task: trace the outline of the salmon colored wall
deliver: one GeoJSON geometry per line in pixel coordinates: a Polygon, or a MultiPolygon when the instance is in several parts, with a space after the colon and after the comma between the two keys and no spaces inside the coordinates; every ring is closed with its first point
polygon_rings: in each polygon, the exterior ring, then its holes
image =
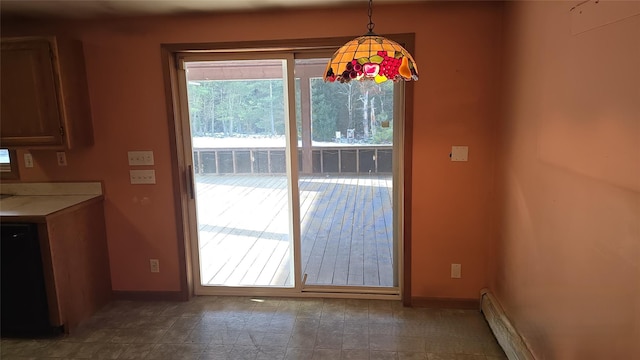
{"type": "Polygon", "coordinates": [[[640,3],[613,3],[602,0],[599,4],[587,3],[579,11],[569,12],[574,3],[560,2],[517,2],[507,6],[505,30],[506,37],[505,108],[498,187],[503,193],[498,264],[493,286],[499,301],[538,359],[640,359],[640,195],[640,15],[623,18],[633,13],[640,14],[640,3]]]}
{"type": "Polygon", "coordinates": [[[478,299],[480,289],[488,285],[488,265],[491,260],[489,245],[494,235],[494,193],[493,178],[495,163],[496,126],[499,115],[499,75],[501,60],[502,5],[498,3],[478,8],[467,4],[446,3],[432,8],[439,10],[424,20],[429,30],[416,35],[421,79],[416,85],[415,93],[413,146],[412,297],[433,298],[455,298],[478,299]],[[465,145],[469,147],[468,162],[452,162],[449,157],[451,146],[465,145]],[[451,279],[451,263],[461,264],[462,278],[451,279]]]}
{"type": "MultiPolygon", "coordinates": [[[[53,152],[34,153],[35,168],[20,168],[23,181],[104,180],[106,191],[106,217],[114,289],[171,291],[180,289],[177,250],[178,245],[172,189],[168,128],[160,48],[161,43],[228,42],[237,41],[354,36],[366,32],[366,4],[352,8],[307,10],[111,20],[105,21],[66,21],[54,23],[2,23],[3,35],[67,34],[80,38],[84,43],[95,132],[95,147],[69,152],[67,168],[57,167],[53,152]],[[129,185],[127,150],[154,150],[157,184],[153,186],[129,185]],[[149,272],[148,258],[160,258],[161,273],[155,274],[149,272]],[[343,13],[360,14],[343,22],[343,13]]],[[[487,244],[491,238],[493,157],[497,114],[497,77],[499,66],[502,5],[494,3],[411,3],[397,7],[376,6],[373,13],[377,32],[384,33],[416,33],[415,58],[419,63],[421,80],[415,84],[414,125],[413,257],[413,297],[477,298],[481,288],[487,284],[487,244]],[[470,162],[451,163],[448,156],[452,145],[469,145],[470,162]],[[451,262],[461,263],[463,279],[450,280],[449,267],[451,262]]]]}

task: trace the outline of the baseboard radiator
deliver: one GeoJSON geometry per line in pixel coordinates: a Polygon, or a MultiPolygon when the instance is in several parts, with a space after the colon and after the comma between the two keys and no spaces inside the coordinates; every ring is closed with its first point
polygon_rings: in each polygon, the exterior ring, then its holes
{"type": "Polygon", "coordinates": [[[488,289],[481,290],[480,308],[493,333],[509,360],[534,360],[534,357],[524,341],[505,314],[504,311],[494,296],[490,293],[488,289]]]}

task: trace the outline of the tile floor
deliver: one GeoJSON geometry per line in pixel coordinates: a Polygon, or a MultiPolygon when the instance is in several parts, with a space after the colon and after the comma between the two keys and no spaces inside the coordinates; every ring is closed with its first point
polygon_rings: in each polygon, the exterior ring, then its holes
{"type": "Polygon", "coordinates": [[[165,359],[169,360],[208,359],[252,360],[301,359],[368,359],[489,360],[506,359],[480,312],[475,310],[417,309],[403,307],[398,301],[327,299],[298,299],[231,297],[197,297],[191,301],[182,303],[156,302],[114,302],[87,321],[72,335],[54,339],[30,340],[2,339],[0,344],[2,360],[27,359],[165,359]]]}

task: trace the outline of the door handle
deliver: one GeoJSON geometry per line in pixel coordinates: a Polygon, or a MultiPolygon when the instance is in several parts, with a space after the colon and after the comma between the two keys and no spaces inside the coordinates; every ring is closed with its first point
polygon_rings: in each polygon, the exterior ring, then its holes
{"type": "Polygon", "coordinates": [[[195,199],[195,185],[192,165],[189,165],[187,169],[187,175],[188,187],[190,199],[195,199]]]}

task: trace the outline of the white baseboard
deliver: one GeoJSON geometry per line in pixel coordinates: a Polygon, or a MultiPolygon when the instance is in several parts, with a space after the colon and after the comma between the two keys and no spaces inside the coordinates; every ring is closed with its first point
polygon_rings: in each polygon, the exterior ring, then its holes
{"type": "Polygon", "coordinates": [[[505,314],[504,311],[494,296],[490,293],[488,289],[482,289],[480,302],[481,310],[493,333],[509,360],[534,360],[534,357],[524,341],[505,314]]]}

